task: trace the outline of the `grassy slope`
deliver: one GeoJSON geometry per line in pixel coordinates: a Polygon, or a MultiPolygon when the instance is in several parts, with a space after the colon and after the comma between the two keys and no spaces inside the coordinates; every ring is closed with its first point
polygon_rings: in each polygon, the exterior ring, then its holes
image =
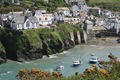
{"type": "Polygon", "coordinates": [[[109,3],[120,3],[120,0],[90,0],[90,3],[102,3],[100,2],[109,3]]]}
{"type": "Polygon", "coordinates": [[[92,6],[99,6],[101,8],[108,10],[119,11],[120,13],[120,0],[90,0],[89,4],[90,3],[89,5],[92,6]]]}

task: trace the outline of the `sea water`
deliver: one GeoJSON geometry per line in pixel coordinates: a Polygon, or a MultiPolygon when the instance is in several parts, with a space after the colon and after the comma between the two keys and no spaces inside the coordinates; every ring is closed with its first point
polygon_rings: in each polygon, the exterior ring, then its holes
{"type": "Polygon", "coordinates": [[[64,66],[64,69],[60,71],[63,75],[63,76],[67,77],[73,75],[75,75],[75,72],[78,72],[79,74],[83,73],[86,68],[88,68],[92,67],[91,64],[89,64],[90,55],[93,54],[99,58],[101,59],[99,60],[109,60],[108,55],[111,53],[119,58],[120,56],[120,46],[103,46],[87,45],[78,45],[80,46],[75,46],[74,48],[67,51],[61,52],[63,53],[58,53],[54,55],[52,55],[49,57],[44,56],[42,59],[40,59],[33,61],[21,63],[19,62],[8,60],[8,62],[4,64],[1,64],[0,67],[0,80],[19,80],[16,77],[16,75],[19,71],[21,69],[30,69],[34,68],[41,69],[43,70],[52,72],[56,67],[58,64],[64,66]],[[76,67],[72,67],[73,60],[74,61],[79,59],[80,57],[82,61],[82,64],[80,66],[76,67]]]}

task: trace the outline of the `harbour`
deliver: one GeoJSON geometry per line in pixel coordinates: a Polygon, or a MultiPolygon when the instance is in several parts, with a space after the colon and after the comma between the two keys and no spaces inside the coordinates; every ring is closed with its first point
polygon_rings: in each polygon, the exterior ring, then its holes
{"type": "Polygon", "coordinates": [[[88,68],[92,67],[91,64],[89,64],[90,55],[93,54],[98,57],[101,59],[99,60],[109,60],[108,55],[111,53],[119,58],[120,56],[119,51],[120,53],[120,46],[104,46],[88,45],[77,45],[79,46],[75,46],[74,48],[67,51],[65,51],[61,53],[59,53],[52,55],[49,57],[44,56],[44,58],[42,59],[40,59],[33,61],[21,63],[19,62],[8,60],[8,62],[0,65],[0,80],[17,80],[16,75],[20,69],[30,69],[34,68],[41,69],[45,71],[49,71],[52,72],[55,67],[56,67],[59,61],[59,64],[64,66],[64,69],[60,71],[63,75],[63,76],[67,77],[73,75],[75,75],[75,72],[79,72],[77,73],[79,74],[83,73],[86,68],[88,68]],[[76,67],[72,67],[72,64],[74,60],[79,59],[79,54],[81,57],[81,59],[83,63],[80,66],[76,67]]]}

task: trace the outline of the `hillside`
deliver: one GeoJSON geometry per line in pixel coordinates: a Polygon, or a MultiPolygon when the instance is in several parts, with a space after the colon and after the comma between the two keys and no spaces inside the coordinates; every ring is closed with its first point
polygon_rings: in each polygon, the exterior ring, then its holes
{"type": "Polygon", "coordinates": [[[88,5],[91,6],[99,6],[99,7],[107,10],[120,11],[120,0],[89,0],[89,1],[88,5]]]}
{"type": "Polygon", "coordinates": [[[70,5],[65,3],[64,0],[50,0],[50,2],[49,3],[45,2],[43,1],[45,0],[23,0],[20,5],[16,6],[18,5],[11,4],[8,0],[5,0],[3,4],[1,1],[0,6],[0,13],[7,13],[13,11],[11,10],[16,11],[22,11],[26,9],[34,10],[37,9],[45,9],[49,12],[54,12],[56,10],[57,6],[70,6],[70,5]]]}
{"type": "Polygon", "coordinates": [[[120,0],[89,0],[91,4],[92,3],[103,3],[101,2],[108,3],[120,3],[120,0]]]}

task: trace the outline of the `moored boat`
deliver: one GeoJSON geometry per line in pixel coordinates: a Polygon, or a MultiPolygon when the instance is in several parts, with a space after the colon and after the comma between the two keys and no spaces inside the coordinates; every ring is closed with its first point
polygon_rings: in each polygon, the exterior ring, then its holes
{"type": "Polygon", "coordinates": [[[79,60],[77,60],[73,62],[73,67],[75,67],[81,65],[82,62],[79,60]]]}
{"type": "Polygon", "coordinates": [[[99,62],[99,58],[94,56],[92,56],[89,61],[89,63],[98,63],[99,62]]]}
{"type": "Polygon", "coordinates": [[[64,69],[64,66],[57,66],[55,70],[56,71],[60,71],[64,69]]]}

